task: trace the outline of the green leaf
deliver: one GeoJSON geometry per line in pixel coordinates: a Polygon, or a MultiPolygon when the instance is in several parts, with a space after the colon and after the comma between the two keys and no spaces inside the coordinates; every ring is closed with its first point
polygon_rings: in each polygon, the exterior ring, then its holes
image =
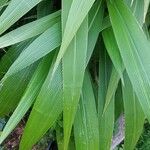
{"type": "Polygon", "coordinates": [[[42,33],[51,27],[55,24],[60,21],[60,11],[58,11],[54,13],[42,18],[32,22],[24,25],[6,34],[1,37],[0,38],[0,48],[6,47],[20,42],[33,37],[38,35],[42,33]]]}
{"type": "Polygon", "coordinates": [[[102,33],[103,38],[105,45],[105,46],[110,57],[113,63],[116,70],[119,74],[121,78],[123,78],[122,75],[123,77],[122,73],[124,69],[124,67],[121,56],[120,55],[120,54],[117,43],[116,42],[112,29],[113,28],[109,28],[105,29],[102,33]]]}
{"type": "Polygon", "coordinates": [[[125,73],[124,76],[124,86],[122,86],[123,94],[124,107],[125,113],[125,134],[124,149],[127,150],[132,150],[134,149],[137,142],[142,132],[144,122],[145,118],[145,116],[142,109],[140,104],[139,101],[138,101],[129,79],[127,73],[125,73]]]}
{"type": "Polygon", "coordinates": [[[143,109],[145,114],[148,118],[150,121],[150,100],[149,102],[150,94],[149,92],[150,88],[150,79],[149,75],[150,73],[149,66],[150,68],[149,62],[150,54],[149,52],[150,48],[150,44],[140,26],[130,10],[126,5],[125,3],[120,0],[112,0],[112,2],[108,2],[108,6],[113,29],[119,49],[122,58],[126,69],[130,79],[133,86],[133,88],[143,109]]]}
{"type": "MultiPolygon", "coordinates": [[[[40,36],[32,43],[31,44],[23,54],[21,54],[17,60],[10,69],[11,71],[8,73],[6,74],[9,76],[33,63],[45,55],[53,50],[53,47],[52,49],[49,47],[56,45],[60,45],[61,37],[61,31],[57,24],[54,25],[46,31],[40,36]],[[43,43],[43,47],[39,47],[39,44],[37,43],[43,43]],[[25,62],[23,63],[18,63],[20,62],[25,62]],[[50,37],[48,36],[51,35],[50,37]],[[54,35],[56,36],[51,36],[54,35]],[[24,61],[27,60],[29,61],[24,61]],[[44,55],[43,53],[44,51],[44,55]],[[33,49],[35,50],[32,50],[33,49]]],[[[94,37],[99,35],[98,34],[102,27],[100,25],[99,29],[98,29],[94,27],[99,25],[98,24],[102,21],[98,19],[102,17],[103,12],[101,7],[97,7],[99,8],[95,9],[95,14],[91,9],[91,17],[94,16],[95,16],[89,25],[90,27],[89,32],[88,41],[91,41],[89,45],[88,43],[88,54],[87,63],[88,63],[95,45],[97,38],[94,37]]],[[[20,29],[24,27],[24,26],[23,26],[13,31],[12,30],[12,34],[14,31],[16,35],[20,35],[23,37],[19,37],[17,42],[16,40],[15,43],[18,42],[19,42],[20,39],[24,39],[25,40],[28,36],[28,39],[30,34],[30,37],[34,35],[34,33],[33,35],[34,30],[30,31],[33,33],[31,35],[30,32],[24,32],[21,34],[17,34],[20,29]],[[27,37],[24,35],[28,34],[27,37]]],[[[8,41],[11,42],[6,44],[9,44],[15,40],[13,40],[10,39],[10,35],[9,35],[11,32],[0,38],[0,41],[2,37],[2,42],[4,39],[4,42],[8,41]],[[9,37],[8,40],[7,39],[6,41],[7,37],[9,37]],[[6,35],[6,39],[5,37],[6,35]]],[[[41,19],[43,19],[47,21],[45,22],[49,21],[47,19],[50,17],[54,18],[58,15],[59,17],[59,12],[57,12],[53,14],[45,17],[41,19]]],[[[28,23],[30,24],[24,25],[27,26],[31,24],[32,26],[32,23],[28,23]]],[[[37,26],[38,26],[36,23],[36,29],[38,29],[37,26]]],[[[94,5],[94,9],[97,5],[94,5]]],[[[53,25],[53,20],[49,25],[52,23],[53,25]]],[[[34,22],[37,23],[37,21],[34,22]]],[[[55,18],[54,21],[55,23],[55,18]]],[[[35,23],[34,26],[35,28],[35,23]]],[[[39,20],[41,20],[40,18],[39,20]]]]}
{"type": "MultiPolygon", "coordinates": [[[[25,132],[27,132],[25,136],[24,137],[25,140],[22,141],[29,141],[27,142],[29,143],[27,144],[32,145],[37,142],[39,138],[43,136],[46,131],[51,127],[51,124],[49,126],[48,124],[51,123],[46,117],[46,116],[43,118],[43,114],[44,114],[47,110],[45,110],[45,105],[42,98],[38,100],[37,100],[40,106],[41,104],[42,105],[41,107],[39,106],[38,109],[39,110],[41,111],[41,109],[43,113],[42,115],[42,113],[37,115],[36,111],[33,108],[33,113],[30,114],[32,114],[29,120],[35,120],[31,123],[32,122],[30,122],[26,125],[29,126],[28,124],[32,123],[30,124],[32,125],[26,129],[25,132]],[[39,122],[39,120],[43,120],[47,125],[46,127],[44,126],[42,130],[40,130],[36,131],[34,130],[37,124],[35,124],[39,122]],[[36,132],[36,134],[33,140],[30,140],[29,136],[32,136],[32,133],[34,133],[34,131],[36,132]]],[[[55,74],[56,78],[52,77],[49,73],[49,76],[47,78],[47,84],[50,83],[48,89],[52,92],[48,95],[47,96],[45,101],[47,100],[46,106],[47,105],[53,108],[55,103],[54,101],[56,101],[56,107],[57,109],[57,105],[59,106],[58,107],[63,104],[62,97],[60,96],[62,92],[62,75],[61,70],[60,68],[55,74]],[[60,84],[56,82],[58,77],[59,80],[60,78],[60,84]],[[49,105],[49,101],[53,101],[50,103],[49,105]],[[54,85],[57,83],[57,84],[55,87],[54,85]],[[57,103],[59,103],[59,105],[58,105],[57,103]],[[58,100],[57,98],[58,96],[58,100]]],[[[53,114],[54,113],[55,115],[55,112],[53,112],[49,111],[50,115],[49,115],[51,118],[51,113],[53,114]]],[[[58,116],[56,114],[55,118],[56,120],[58,116]]],[[[45,87],[43,85],[43,93],[45,87]]],[[[88,63],[88,61],[86,61],[86,66],[88,63]]],[[[36,105],[37,101],[35,104],[36,108],[37,107],[36,105]]],[[[61,110],[62,112],[62,107],[61,110]]],[[[51,121],[53,122],[52,119],[51,121]]],[[[61,68],[61,66],[59,67],[61,68]]],[[[54,109],[53,111],[55,111],[54,109]]],[[[25,142],[21,142],[23,143],[25,142]]],[[[25,144],[21,144],[23,145],[25,144]]]]}
{"type": "Polygon", "coordinates": [[[57,47],[59,46],[61,40],[60,31],[60,25],[61,24],[57,23],[47,30],[30,44],[20,55],[18,58],[12,65],[6,74],[3,79],[4,82],[5,80],[5,79],[15,73],[32,64],[36,61],[38,60],[49,53],[57,47]]]}
{"type": "Polygon", "coordinates": [[[82,91],[80,101],[76,115],[74,125],[74,134],[75,138],[76,150],[89,150],[94,148],[94,149],[98,150],[99,148],[99,131],[98,118],[96,108],[95,100],[91,82],[90,79],[89,73],[87,72],[86,71],[85,76],[82,91]]]}
{"type": "Polygon", "coordinates": [[[31,149],[34,144],[46,133],[48,129],[52,127],[53,125],[57,120],[62,111],[63,107],[62,94],[62,83],[61,64],[57,69],[54,76],[52,77],[51,78],[53,68],[52,66],[47,77],[36,100],[33,108],[30,115],[26,126],[22,138],[20,145],[20,150],[27,150],[31,149]]]}
{"type": "MultiPolygon", "coordinates": [[[[63,35],[62,42],[59,53],[58,54],[55,64],[53,73],[54,73],[58,66],[68,47],[76,34],[80,27],[82,23],[86,17],[93,4],[96,1],[94,0],[74,0],[71,5],[66,22],[63,28],[64,28],[63,30],[64,34],[63,35]]],[[[68,3],[65,4],[69,5],[68,3]]]]}
{"type": "MultiPolygon", "coordinates": [[[[107,105],[108,105],[111,99],[113,94],[115,93],[118,83],[121,77],[122,83],[124,82],[123,79],[124,63],[123,65],[122,59],[120,55],[119,49],[113,32],[111,27],[102,32],[103,39],[108,53],[111,58],[112,61],[115,67],[115,69],[113,69],[110,81],[109,83],[107,92],[106,97],[106,101],[104,111],[107,109],[107,105]]],[[[130,2],[129,1],[126,3],[130,3],[129,5],[129,6],[132,5],[132,9],[131,9],[134,13],[135,16],[139,22],[139,24],[141,20],[141,24],[140,24],[142,27],[143,23],[142,21],[144,16],[139,14],[143,14],[142,7],[140,9],[139,8],[141,4],[137,1],[132,3],[132,1],[130,0],[130,2]],[[138,13],[138,8],[140,11],[138,13]]]]}
{"type": "Polygon", "coordinates": [[[70,44],[65,55],[64,56],[62,60],[63,68],[63,102],[64,106],[63,113],[64,133],[64,149],[67,149],[71,132],[72,127],[77,109],[78,104],[82,88],[83,78],[84,80],[84,74],[86,66],[87,51],[88,31],[88,19],[86,18],[83,22],[73,40],[70,44]],[[73,63],[68,63],[71,62],[73,63]]]}
{"type": "Polygon", "coordinates": [[[11,116],[6,125],[0,137],[0,143],[4,142],[3,141],[12,131],[21,120],[25,114],[31,106],[39,93],[39,92],[48,73],[52,59],[52,55],[51,54],[42,59],[36,70],[31,79],[17,107],[11,116]]]}
{"type": "Polygon", "coordinates": [[[4,32],[17,21],[25,14],[35,6],[41,1],[43,0],[31,0],[33,1],[29,0],[11,0],[10,4],[8,6],[1,16],[0,17],[0,34],[2,34],[4,32]]]}

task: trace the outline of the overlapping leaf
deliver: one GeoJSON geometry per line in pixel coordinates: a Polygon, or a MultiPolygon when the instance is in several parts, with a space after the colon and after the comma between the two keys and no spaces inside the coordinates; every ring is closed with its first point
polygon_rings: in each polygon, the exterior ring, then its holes
{"type": "Polygon", "coordinates": [[[58,11],[54,13],[42,18],[27,24],[20,27],[8,33],[1,37],[0,38],[0,48],[6,47],[14,44],[18,43],[27,39],[29,39],[42,33],[47,30],[47,29],[51,27],[56,23],[60,21],[60,11],[58,11]]]}
{"type": "Polygon", "coordinates": [[[12,131],[21,120],[25,114],[31,106],[39,93],[41,86],[42,86],[45,79],[49,70],[53,54],[50,54],[41,61],[36,70],[34,74],[21,99],[17,107],[10,118],[5,127],[0,137],[0,143],[4,142],[3,141],[12,131]]]}
{"type": "Polygon", "coordinates": [[[10,4],[8,6],[1,16],[0,17],[0,34],[2,34],[4,32],[17,21],[25,14],[35,6],[41,1],[43,0],[11,0],[10,4]]]}
{"type": "Polygon", "coordinates": [[[27,150],[31,149],[34,144],[43,136],[50,127],[52,127],[62,111],[63,104],[62,101],[62,83],[61,66],[59,66],[53,77],[51,77],[53,68],[52,66],[47,77],[45,81],[37,98],[33,108],[26,126],[25,129],[22,139],[20,147],[20,150],[27,150]],[[38,123],[38,127],[37,125],[38,123]]]}
{"type": "Polygon", "coordinates": [[[150,72],[149,67],[150,67],[149,62],[150,55],[149,51],[150,47],[150,44],[145,35],[143,31],[137,22],[137,21],[133,15],[128,7],[120,0],[114,0],[110,2],[108,2],[108,6],[110,14],[112,25],[117,42],[120,52],[122,58],[126,69],[130,79],[133,86],[134,91],[135,91],[144,111],[146,116],[150,119],[150,100],[149,102],[150,96],[149,92],[150,88],[150,80],[149,76],[150,72]]]}
{"type": "Polygon", "coordinates": [[[60,23],[57,23],[52,26],[52,27],[48,29],[41,35],[36,39],[22,52],[18,58],[12,65],[6,74],[4,78],[5,78],[4,80],[9,76],[10,76],[15,73],[30,65],[41,58],[46,55],[53,50],[59,46],[61,40],[60,31],[60,23]]]}
{"type": "MultiPolygon", "coordinates": [[[[62,42],[59,53],[58,54],[55,64],[54,70],[53,73],[54,73],[60,62],[67,49],[67,48],[72,40],[76,34],[76,33],[80,27],[82,23],[86,17],[93,4],[96,1],[94,0],[74,0],[71,5],[66,22],[65,24],[63,38],[62,37],[62,42]]],[[[66,4],[69,5],[69,3],[66,4]]]]}
{"type": "MultiPolygon", "coordinates": [[[[63,73],[63,104],[64,104],[63,109],[63,113],[64,131],[64,149],[67,149],[71,132],[72,127],[80,96],[81,92],[84,75],[86,63],[87,53],[88,30],[88,19],[86,18],[83,22],[73,40],[70,44],[65,55],[64,56],[62,61],[63,67],[62,69],[63,73]],[[68,63],[71,62],[73,63],[68,63]]],[[[64,8],[63,7],[62,14],[63,12],[65,13],[64,15],[63,25],[63,27],[66,22],[66,18],[65,14],[68,16],[67,12],[66,14],[65,11],[69,12],[68,11],[68,10],[70,7],[66,8],[68,7],[64,8]]]]}

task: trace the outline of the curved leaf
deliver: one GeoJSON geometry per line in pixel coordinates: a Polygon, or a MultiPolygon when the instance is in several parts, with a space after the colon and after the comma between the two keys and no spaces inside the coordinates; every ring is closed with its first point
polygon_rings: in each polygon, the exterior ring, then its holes
{"type": "Polygon", "coordinates": [[[120,0],[112,0],[112,2],[108,2],[108,6],[113,29],[120,52],[122,58],[126,69],[134,89],[146,116],[147,116],[150,121],[150,92],[149,94],[150,88],[150,66],[149,62],[150,54],[149,52],[150,48],[150,44],[140,26],[130,10],[125,4],[125,3],[120,0]]]}

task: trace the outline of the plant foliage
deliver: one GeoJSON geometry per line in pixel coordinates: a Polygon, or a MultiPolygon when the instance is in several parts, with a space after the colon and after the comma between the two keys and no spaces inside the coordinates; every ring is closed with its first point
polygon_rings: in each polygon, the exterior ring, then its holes
{"type": "Polygon", "coordinates": [[[8,121],[0,135],[0,145],[18,124],[24,116],[27,116],[27,122],[21,140],[19,150],[30,150],[46,133],[51,128],[55,131],[57,144],[59,150],[94,150],[109,150],[113,147],[114,127],[117,120],[123,114],[125,118],[125,129],[124,150],[133,150],[142,132],[143,126],[145,119],[150,120],[150,40],[149,36],[150,22],[149,0],[51,0],[0,0],[0,49],[1,53],[0,57],[0,117],[10,116],[8,121]]]}

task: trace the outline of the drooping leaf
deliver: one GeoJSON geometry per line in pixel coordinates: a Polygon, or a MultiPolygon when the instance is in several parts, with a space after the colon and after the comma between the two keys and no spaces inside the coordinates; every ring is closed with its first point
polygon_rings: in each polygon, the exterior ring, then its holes
{"type": "Polygon", "coordinates": [[[110,2],[108,2],[108,6],[112,25],[116,39],[122,59],[123,59],[124,65],[126,69],[130,79],[133,86],[133,88],[143,109],[146,116],[150,119],[150,100],[149,102],[150,94],[149,92],[150,88],[150,79],[149,75],[150,73],[149,66],[150,68],[149,61],[150,55],[149,51],[150,47],[150,44],[145,35],[142,29],[135,18],[130,10],[125,3],[120,0],[113,0],[110,2]]]}
{"type": "MultiPolygon", "coordinates": [[[[122,76],[124,69],[124,65],[121,58],[119,50],[114,34],[112,30],[112,28],[108,28],[102,32],[103,39],[107,50],[109,55],[110,56],[113,63],[115,67],[115,69],[113,69],[112,74],[110,78],[111,78],[109,83],[107,92],[106,97],[106,101],[104,111],[106,110],[107,106],[109,103],[113,94],[115,93],[118,83],[121,77],[122,82],[123,84],[123,74],[122,76]]],[[[143,8],[142,10],[143,5],[136,1],[137,2],[133,1],[129,0],[129,1],[126,0],[126,1],[130,8],[132,6],[131,10],[133,11],[134,15],[142,27],[143,23],[143,15],[140,14],[143,14],[143,8]],[[139,9],[140,5],[142,5],[142,7],[141,7],[139,12],[139,9]]]]}

